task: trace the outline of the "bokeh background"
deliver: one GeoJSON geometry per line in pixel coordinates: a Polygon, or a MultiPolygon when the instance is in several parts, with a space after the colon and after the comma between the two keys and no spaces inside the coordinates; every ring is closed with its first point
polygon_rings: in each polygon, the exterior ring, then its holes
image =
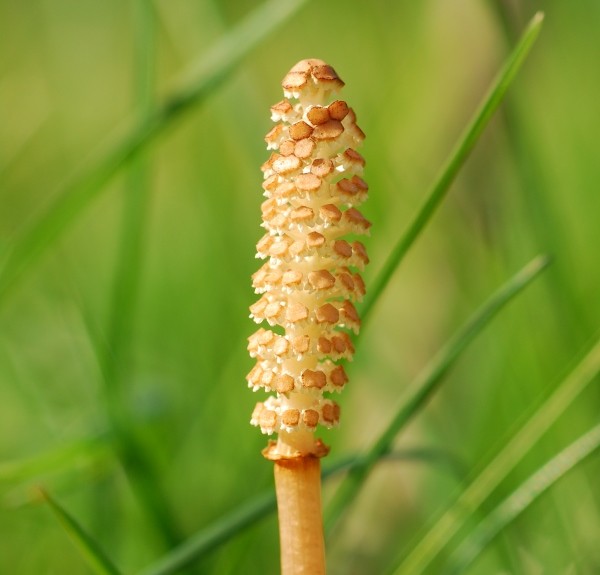
{"type": "MultiPolygon", "coordinates": [[[[312,0],[253,48],[226,80],[152,142],[137,161],[121,168],[0,301],[0,573],[27,574],[88,574],[85,563],[46,506],[36,503],[31,489],[41,484],[81,521],[125,573],[133,573],[160,557],[175,540],[191,535],[254,496],[272,488],[272,467],[259,456],[266,439],[247,423],[257,397],[243,380],[252,363],[245,350],[245,338],[255,329],[246,309],[254,301],[249,276],[258,267],[253,246],[260,236],[261,164],[268,156],[262,138],[270,127],[268,107],[281,98],[280,79],[301,58],[317,57],[331,62],[345,82],[344,97],[354,108],[367,138],[363,147],[371,196],[363,211],[373,223],[367,286],[418,208],[450,150],[528,19],[540,8],[547,14],[543,32],[500,109],[442,206],[377,303],[349,373],[340,429],[323,435],[332,446],[331,461],[366,448],[384,427],[414,377],[464,320],[502,282],[538,253],[552,254],[554,265],[495,320],[466,352],[437,395],[401,435],[397,450],[426,450],[439,456],[380,464],[329,545],[330,572],[334,574],[380,574],[413,545],[438,512],[454,500],[468,477],[493,455],[577,361],[600,327],[600,35],[599,1],[410,0],[358,2],[312,0]],[[121,426],[133,443],[119,444],[121,426]]],[[[64,181],[113,139],[115,131],[169,94],[180,75],[259,4],[249,0],[155,0],[145,9],[133,0],[0,0],[0,258],[57,196],[64,181]]],[[[600,460],[592,458],[579,466],[521,516],[470,569],[470,573],[600,573],[600,460]]],[[[196,573],[278,573],[276,517],[270,515],[198,563],[196,573]]],[[[557,451],[598,422],[600,393],[594,384],[568,411],[492,496],[489,509],[557,451]]],[[[324,485],[329,500],[337,482],[324,485]]]]}

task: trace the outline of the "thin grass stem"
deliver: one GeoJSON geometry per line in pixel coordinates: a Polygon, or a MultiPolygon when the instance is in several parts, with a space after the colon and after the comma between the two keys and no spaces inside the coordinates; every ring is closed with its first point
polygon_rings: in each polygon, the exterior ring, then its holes
{"type": "Polygon", "coordinates": [[[530,417],[525,424],[461,494],[456,501],[437,521],[394,572],[395,575],[423,572],[453,538],[459,530],[499,484],[516,466],[591,382],[595,380],[600,372],[600,338],[592,348],[554,392],[530,417]]]}
{"type": "Polygon", "coordinates": [[[388,425],[364,456],[362,463],[353,470],[339,488],[329,507],[326,517],[326,532],[330,532],[334,528],[344,511],[354,499],[377,461],[390,450],[398,433],[425,405],[427,401],[440,386],[446,375],[466,348],[483,330],[504,306],[527,287],[549,264],[548,258],[539,255],[511,278],[480,307],[440,350],[408,388],[408,395],[402,402],[388,425]]]}
{"type": "Polygon", "coordinates": [[[121,575],[121,573],[104,552],[100,546],[64,508],[44,490],[40,488],[38,491],[39,496],[49,505],[52,511],[74,543],[90,568],[97,575],[121,575]]]}
{"type": "Polygon", "coordinates": [[[507,497],[482,521],[473,529],[453,554],[449,561],[450,565],[447,571],[447,575],[456,575],[465,571],[485,549],[494,538],[552,486],[578,465],[584,461],[600,448],[600,425],[597,425],[560,452],[540,468],[507,497]]]}
{"type": "Polygon", "coordinates": [[[394,273],[415,241],[420,235],[442,201],[445,197],[450,187],[505,95],[514,78],[521,67],[540,32],[543,20],[543,13],[537,13],[527,27],[520,40],[511,53],[479,106],[470,122],[456,143],[433,186],[426,195],[425,201],[412,222],[392,250],[375,280],[371,285],[362,308],[361,317],[364,324],[394,273]]]}

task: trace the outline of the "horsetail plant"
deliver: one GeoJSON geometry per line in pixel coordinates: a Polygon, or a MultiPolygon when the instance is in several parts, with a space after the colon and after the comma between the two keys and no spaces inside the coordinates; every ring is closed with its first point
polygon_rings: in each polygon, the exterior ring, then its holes
{"type": "Polygon", "coordinates": [[[266,233],[257,243],[257,257],[267,261],[253,276],[253,286],[260,299],[250,307],[251,316],[257,323],[266,322],[271,329],[261,328],[249,338],[248,351],[258,361],[247,377],[249,387],[277,393],[256,405],[250,422],[266,434],[279,436],[270,442],[262,454],[274,463],[280,530],[282,575],[325,573],[325,567],[320,488],[320,460],[330,449],[315,435],[318,425],[330,428],[339,424],[340,408],[334,400],[324,395],[340,392],[349,380],[340,361],[352,359],[354,348],[348,332],[358,333],[361,321],[353,304],[365,295],[365,286],[359,273],[369,261],[363,244],[347,237],[367,234],[371,223],[355,208],[366,199],[368,186],[361,177],[365,161],[355,149],[364,139],[352,109],[334,95],[344,84],[333,68],[320,59],[306,59],[296,64],[282,80],[285,99],[271,107],[272,119],[277,124],[265,137],[271,156],[262,167],[265,200],[262,205],[262,220],[266,233]]]}

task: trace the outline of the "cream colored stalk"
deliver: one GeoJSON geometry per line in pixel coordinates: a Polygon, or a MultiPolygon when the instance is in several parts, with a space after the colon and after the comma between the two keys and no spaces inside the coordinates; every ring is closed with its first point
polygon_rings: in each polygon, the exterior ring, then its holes
{"type": "Polygon", "coordinates": [[[253,276],[253,287],[261,297],[250,309],[252,318],[258,323],[266,321],[272,329],[260,329],[249,338],[248,351],[258,361],[247,377],[249,387],[277,393],[255,407],[251,422],[267,434],[277,433],[277,441],[270,441],[263,454],[274,463],[280,522],[283,575],[325,573],[320,504],[320,459],[329,450],[315,435],[317,426],[333,427],[339,423],[340,411],[338,403],[324,395],[341,391],[348,380],[340,360],[352,360],[354,349],[348,332],[358,332],[360,321],[353,303],[365,296],[364,284],[359,272],[369,260],[362,243],[343,238],[368,233],[370,224],[355,207],[366,199],[368,187],[361,177],[365,161],[355,149],[365,137],[356,124],[354,111],[333,95],[344,85],[332,67],[318,59],[299,61],[282,80],[285,98],[271,108],[274,127],[265,138],[272,155],[262,167],[266,200],[262,205],[263,226],[267,232],[257,243],[257,257],[267,261],[253,276]]]}

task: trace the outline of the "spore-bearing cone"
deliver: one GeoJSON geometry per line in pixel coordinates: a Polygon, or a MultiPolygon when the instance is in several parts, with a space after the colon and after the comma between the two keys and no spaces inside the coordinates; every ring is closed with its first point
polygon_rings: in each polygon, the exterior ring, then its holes
{"type": "Polygon", "coordinates": [[[361,322],[353,304],[365,295],[365,287],[360,272],[368,262],[366,248],[354,237],[367,234],[370,224],[356,207],[366,199],[368,188],[362,176],[365,161],[356,150],[364,138],[352,109],[335,95],[344,85],[334,69],[321,60],[309,59],[296,64],[282,81],[285,99],[271,107],[274,125],[265,138],[271,156],[262,167],[265,200],[261,208],[265,234],[257,243],[257,257],[266,261],[253,276],[253,286],[260,299],[250,307],[251,316],[257,323],[266,322],[269,328],[261,328],[249,338],[248,351],[258,361],[247,377],[249,387],[277,393],[256,405],[251,422],[267,434],[278,433],[278,441],[270,443],[263,453],[270,459],[279,460],[311,455],[322,457],[329,450],[314,436],[317,426],[333,427],[339,423],[339,404],[325,395],[341,391],[348,380],[341,361],[352,359],[354,348],[349,334],[358,332],[361,322]]]}

